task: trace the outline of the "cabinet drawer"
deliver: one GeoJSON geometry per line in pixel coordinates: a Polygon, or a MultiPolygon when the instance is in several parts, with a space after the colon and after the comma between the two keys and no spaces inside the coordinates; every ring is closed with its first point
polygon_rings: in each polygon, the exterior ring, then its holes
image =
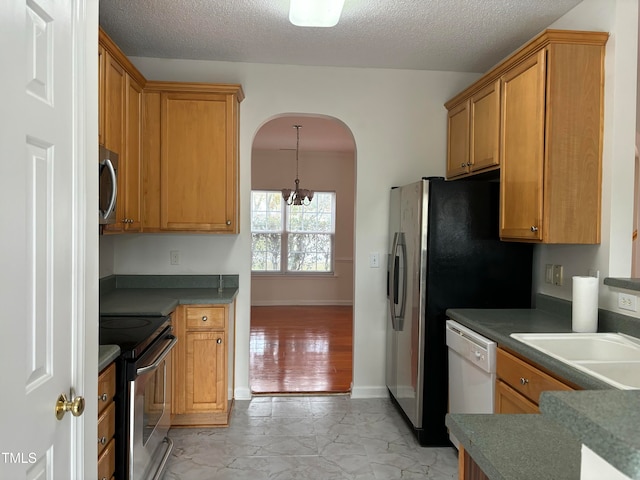
{"type": "Polygon", "coordinates": [[[224,329],[225,325],[225,307],[187,307],[185,313],[187,330],[200,330],[204,329],[208,330],[215,329],[217,330],[224,329]]]}
{"type": "Polygon", "coordinates": [[[557,390],[573,390],[572,388],[551,376],[539,370],[531,365],[499,348],[497,351],[497,376],[514,389],[535,403],[539,404],[539,396],[542,391],[557,390]]]}
{"type": "Polygon", "coordinates": [[[107,406],[112,402],[115,395],[116,387],[116,370],[115,363],[113,363],[101,372],[98,379],[98,411],[99,416],[107,406]]]}
{"type": "Polygon", "coordinates": [[[495,413],[506,414],[523,414],[521,413],[532,414],[539,413],[538,407],[532,402],[500,380],[496,381],[496,389],[495,393],[496,397],[495,404],[495,413]]]}
{"type": "Polygon", "coordinates": [[[113,437],[115,433],[115,403],[111,402],[100,416],[99,414],[98,423],[98,456],[105,449],[107,444],[113,437]]]}
{"type": "Polygon", "coordinates": [[[107,480],[111,479],[115,471],[115,441],[113,438],[107,445],[98,459],[98,480],[107,480]]]}

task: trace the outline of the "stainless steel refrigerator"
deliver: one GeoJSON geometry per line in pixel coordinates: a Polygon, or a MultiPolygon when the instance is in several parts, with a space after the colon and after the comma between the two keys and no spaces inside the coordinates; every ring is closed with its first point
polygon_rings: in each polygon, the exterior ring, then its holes
{"type": "Polygon", "coordinates": [[[445,181],[441,178],[425,178],[418,182],[391,190],[389,233],[389,252],[387,260],[387,293],[388,301],[386,383],[392,399],[414,430],[420,443],[426,446],[450,445],[445,423],[448,389],[447,349],[445,338],[446,308],[530,308],[532,295],[532,246],[528,244],[501,242],[498,237],[499,183],[495,181],[445,181]]]}

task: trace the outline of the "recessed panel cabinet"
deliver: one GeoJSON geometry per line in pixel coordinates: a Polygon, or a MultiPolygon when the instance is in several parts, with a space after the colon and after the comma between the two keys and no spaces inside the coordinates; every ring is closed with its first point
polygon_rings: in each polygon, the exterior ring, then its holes
{"type": "Polygon", "coordinates": [[[118,154],[118,195],[116,207],[116,223],[103,226],[103,233],[139,232],[141,228],[140,189],[141,146],[142,134],[142,91],[145,80],[103,30],[99,32],[99,143],[118,154]]]}
{"type": "Polygon", "coordinates": [[[101,28],[98,48],[99,62],[99,143],[119,154],[116,223],[102,226],[103,233],[152,232],[239,233],[238,179],[239,121],[239,105],[245,96],[240,85],[172,82],[148,82],[101,28]]]}
{"type": "Polygon", "coordinates": [[[500,236],[503,240],[560,244],[596,244],[600,242],[604,77],[604,53],[608,35],[604,32],[588,32],[549,30],[543,32],[495,67],[479,80],[445,104],[449,112],[447,178],[458,178],[499,168],[501,189],[500,200],[500,236]],[[451,123],[452,114],[468,109],[468,137],[464,137],[462,126],[451,123]],[[467,170],[461,166],[468,151],[467,170]]]}
{"type": "Polygon", "coordinates": [[[233,348],[234,304],[222,305],[183,305],[178,307],[176,314],[176,334],[178,338],[173,367],[173,385],[172,426],[196,426],[200,425],[221,426],[228,425],[233,395],[233,348]]]}
{"type": "Polygon", "coordinates": [[[243,97],[240,85],[166,83],[150,82],[145,90],[145,138],[144,145],[149,147],[144,154],[144,231],[239,233],[238,208],[238,136],[239,104],[243,97]]]}

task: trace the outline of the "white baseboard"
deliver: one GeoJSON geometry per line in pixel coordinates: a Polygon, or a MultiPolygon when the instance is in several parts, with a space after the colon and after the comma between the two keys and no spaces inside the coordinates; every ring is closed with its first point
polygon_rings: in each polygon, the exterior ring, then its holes
{"type": "Polygon", "coordinates": [[[250,389],[245,387],[241,387],[243,388],[236,388],[235,391],[235,400],[251,400],[252,397],[250,389]]]}
{"type": "Polygon", "coordinates": [[[387,398],[389,394],[387,389],[385,386],[381,387],[377,386],[359,387],[353,386],[351,393],[351,398],[356,399],[379,398],[387,398]]]}
{"type": "Polygon", "coordinates": [[[266,300],[264,301],[260,301],[252,302],[251,306],[353,306],[353,300],[344,300],[340,301],[336,300],[302,300],[304,301],[296,300],[266,300]]]}

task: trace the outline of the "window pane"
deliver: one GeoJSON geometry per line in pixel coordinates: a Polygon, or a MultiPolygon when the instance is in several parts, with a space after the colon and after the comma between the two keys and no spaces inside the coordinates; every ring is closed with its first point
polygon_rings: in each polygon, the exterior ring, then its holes
{"type": "Polygon", "coordinates": [[[266,191],[252,191],[251,212],[251,228],[252,232],[283,232],[283,204],[280,192],[266,191]]]}
{"type": "Polygon", "coordinates": [[[261,234],[263,233],[252,233],[252,271],[280,271],[281,267],[281,235],[273,233],[261,234]]]}
{"type": "Polygon", "coordinates": [[[335,233],[335,194],[331,192],[317,192],[310,205],[292,206],[289,207],[287,226],[288,231],[293,232],[306,232],[311,233],[315,232],[319,233],[323,232],[330,233],[335,233]]]}
{"type": "Polygon", "coordinates": [[[324,234],[313,234],[293,233],[288,235],[288,262],[287,271],[312,272],[328,272],[332,271],[332,235],[324,234]]]}

